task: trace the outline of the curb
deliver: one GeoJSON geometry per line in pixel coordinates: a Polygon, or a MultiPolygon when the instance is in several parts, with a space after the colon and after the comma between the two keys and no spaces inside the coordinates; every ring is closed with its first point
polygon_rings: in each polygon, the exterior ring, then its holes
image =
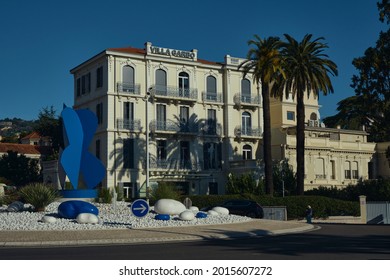
{"type": "Polygon", "coordinates": [[[223,239],[250,238],[264,236],[273,236],[297,233],[320,229],[319,226],[310,225],[307,225],[285,229],[264,231],[260,229],[254,232],[237,232],[228,236],[222,233],[215,233],[199,235],[189,235],[184,234],[179,236],[179,232],[171,237],[164,237],[138,238],[140,237],[133,238],[111,239],[108,238],[84,240],[69,240],[47,241],[28,241],[20,242],[16,241],[4,242],[0,243],[0,247],[60,247],[95,246],[117,245],[122,244],[144,244],[146,243],[151,244],[171,242],[182,242],[193,241],[210,240],[223,239]]]}

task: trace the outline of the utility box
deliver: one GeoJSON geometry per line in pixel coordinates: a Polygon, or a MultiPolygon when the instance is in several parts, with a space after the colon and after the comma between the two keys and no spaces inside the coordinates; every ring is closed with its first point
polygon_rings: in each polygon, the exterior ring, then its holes
{"type": "Polygon", "coordinates": [[[283,221],[287,221],[287,211],[286,206],[262,206],[264,213],[264,219],[277,220],[283,221]]]}

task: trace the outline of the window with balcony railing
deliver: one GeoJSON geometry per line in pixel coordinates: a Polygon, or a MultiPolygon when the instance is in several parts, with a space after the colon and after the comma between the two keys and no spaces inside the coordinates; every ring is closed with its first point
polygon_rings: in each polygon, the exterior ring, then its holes
{"type": "Polygon", "coordinates": [[[131,94],[140,95],[140,84],[135,84],[122,82],[118,82],[117,85],[117,91],[120,93],[131,94]]]}
{"type": "Polygon", "coordinates": [[[141,128],[141,120],[137,119],[136,120],[122,119],[117,119],[117,125],[118,129],[128,130],[133,131],[139,131],[141,128]]]}

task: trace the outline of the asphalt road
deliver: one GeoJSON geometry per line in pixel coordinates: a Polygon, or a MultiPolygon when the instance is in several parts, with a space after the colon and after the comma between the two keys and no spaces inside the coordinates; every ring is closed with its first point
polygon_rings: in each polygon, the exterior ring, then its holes
{"type": "Polygon", "coordinates": [[[303,233],[272,236],[265,236],[245,239],[223,240],[208,240],[193,242],[178,242],[172,243],[102,246],[68,247],[36,248],[14,248],[6,247],[0,248],[0,259],[5,260],[130,260],[134,259],[141,260],[226,260],[252,259],[285,260],[291,259],[302,260],[321,260],[390,259],[390,225],[352,225],[330,224],[320,224],[321,229],[303,233]]]}

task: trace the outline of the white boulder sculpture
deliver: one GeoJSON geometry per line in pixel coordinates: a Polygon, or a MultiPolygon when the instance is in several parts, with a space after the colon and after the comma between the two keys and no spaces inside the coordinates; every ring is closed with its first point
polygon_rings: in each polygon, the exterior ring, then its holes
{"type": "Polygon", "coordinates": [[[97,224],[99,223],[99,219],[96,215],[89,213],[81,213],[76,217],[76,221],[80,224],[97,224]]]}
{"type": "Polygon", "coordinates": [[[192,206],[188,209],[196,213],[199,212],[199,208],[195,206],[192,206]]]}
{"type": "Polygon", "coordinates": [[[194,219],[195,218],[195,214],[191,210],[187,210],[180,213],[179,218],[181,220],[186,221],[190,221],[194,219]]]}
{"type": "Polygon", "coordinates": [[[54,223],[58,220],[56,218],[52,216],[49,216],[45,215],[47,216],[43,216],[41,220],[43,223],[54,223]]]}
{"type": "Polygon", "coordinates": [[[218,216],[219,214],[219,213],[213,210],[210,210],[206,213],[210,216],[218,216]]]}
{"type": "Polygon", "coordinates": [[[186,209],[185,205],[178,201],[171,199],[160,199],[155,203],[154,207],[154,211],[159,214],[178,215],[186,210],[186,209]]]}
{"type": "Polygon", "coordinates": [[[214,206],[211,210],[215,211],[222,215],[229,215],[229,211],[228,209],[224,207],[216,206],[215,208],[214,206]]]}

